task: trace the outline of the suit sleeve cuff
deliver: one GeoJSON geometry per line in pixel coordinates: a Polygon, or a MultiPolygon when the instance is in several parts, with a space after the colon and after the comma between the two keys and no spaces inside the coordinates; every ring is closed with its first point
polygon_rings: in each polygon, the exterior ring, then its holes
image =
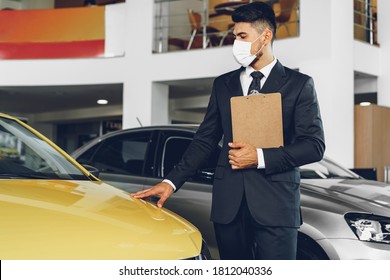
{"type": "Polygon", "coordinates": [[[163,182],[167,183],[172,187],[174,192],[176,191],[176,187],[170,180],[166,179],[164,179],[163,182]]]}
{"type": "Polygon", "coordinates": [[[261,148],[257,148],[258,162],[257,170],[258,169],[264,169],[265,167],[265,163],[263,150],[261,148]]]}

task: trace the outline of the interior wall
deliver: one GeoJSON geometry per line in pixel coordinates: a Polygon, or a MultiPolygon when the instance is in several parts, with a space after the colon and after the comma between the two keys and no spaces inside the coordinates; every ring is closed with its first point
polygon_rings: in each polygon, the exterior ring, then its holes
{"type": "Polygon", "coordinates": [[[355,79],[354,84],[354,93],[357,94],[366,93],[377,92],[378,90],[378,81],[377,77],[367,77],[365,78],[361,78],[355,79]]]}
{"type": "Polygon", "coordinates": [[[22,5],[21,2],[19,2],[8,0],[0,0],[0,8],[3,9],[14,9],[16,10],[21,9],[22,5]]]}
{"type": "Polygon", "coordinates": [[[369,106],[355,106],[355,168],[377,168],[377,177],[380,182],[384,180],[384,166],[390,166],[390,148],[389,144],[390,140],[390,108],[382,106],[373,105],[369,106]]]}
{"type": "Polygon", "coordinates": [[[50,9],[54,8],[55,2],[55,0],[23,0],[22,3],[22,9],[50,9]]]}
{"type": "Polygon", "coordinates": [[[49,9],[54,8],[55,2],[55,0],[16,0],[18,1],[12,0],[0,0],[0,7],[1,9],[5,8],[9,8],[17,10],[24,9],[49,9]]]}

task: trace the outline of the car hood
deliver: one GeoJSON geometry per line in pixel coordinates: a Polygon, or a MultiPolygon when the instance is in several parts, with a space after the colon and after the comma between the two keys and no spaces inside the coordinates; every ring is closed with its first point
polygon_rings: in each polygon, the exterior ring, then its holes
{"type": "Polygon", "coordinates": [[[315,203],[315,200],[321,201],[321,208],[330,212],[337,212],[341,214],[352,211],[373,213],[379,215],[389,216],[390,204],[390,185],[380,182],[361,179],[303,179],[301,188],[302,196],[302,205],[310,205],[311,203],[315,203]]]}
{"type": "Polygon", "coordinates": [[[102,182],[82,181],[38,180],[0,180],[0,259],[184,259],[199,255],[201,248],[202,239],[200,233],[194,226],[175,214],[165,209],[160,209],[153,205],[142,200],[134,199],[127,193],[102,182]]]}

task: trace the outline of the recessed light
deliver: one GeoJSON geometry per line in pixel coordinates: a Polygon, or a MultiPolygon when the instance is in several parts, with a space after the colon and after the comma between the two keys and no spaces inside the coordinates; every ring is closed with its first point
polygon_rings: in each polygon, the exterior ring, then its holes
{"type": "Polygon", "coordinates": [[[97,104],[101,105],[105,105],[108,104],[108,100],[104,99],[99,99],[98,101],[97,99],[97,104]]]}
{"type": "Polygon", "coordinates": [[[370,106],[371,104],[371,102],[362,102],[361,101],[360,106],[370,106]]]}

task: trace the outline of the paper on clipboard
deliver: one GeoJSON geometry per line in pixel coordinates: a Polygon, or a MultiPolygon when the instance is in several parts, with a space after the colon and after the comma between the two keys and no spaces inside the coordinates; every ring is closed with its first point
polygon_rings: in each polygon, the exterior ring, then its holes
{"type": "Polygon", "coordinates": [[[233,129],[233,141],[249,143],[257,148],[270,148],[283,146],[283,130],[281,93],[267,93],[248,96],[239,96],[231,98],[232,129],[233,129]]]}

